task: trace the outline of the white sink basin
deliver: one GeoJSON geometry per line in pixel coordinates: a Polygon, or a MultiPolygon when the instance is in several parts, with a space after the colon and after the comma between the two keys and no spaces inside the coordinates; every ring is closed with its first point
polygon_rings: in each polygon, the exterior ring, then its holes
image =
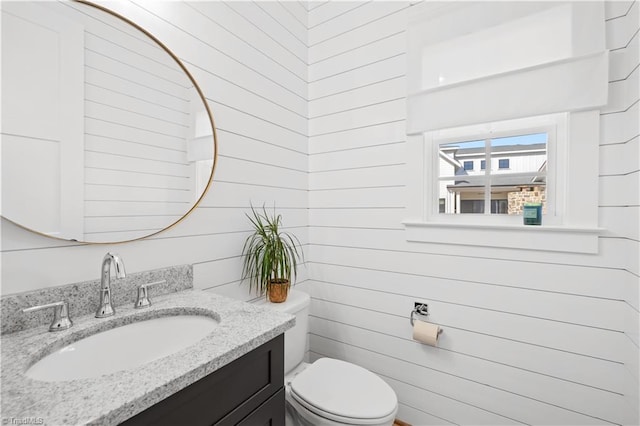
{"type": "Polygon", "coordinates": [[[32,379],[44,381],[64,381],[95,377],[119,371],[132,369],[181,350],[201,340],[216,328],[218,321],[210,317],[193,315],[177,315],[139,321],[94,334],[64,347],[44,357],[27,370],[25,374],[32,379]]]}

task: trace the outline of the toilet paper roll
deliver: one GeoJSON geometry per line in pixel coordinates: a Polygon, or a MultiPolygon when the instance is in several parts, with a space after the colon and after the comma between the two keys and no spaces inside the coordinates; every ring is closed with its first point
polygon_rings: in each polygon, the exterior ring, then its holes
{"type": "Polygon", "coordinates": [[[413,327],[413,339],[420,342],[433,346],[437,346],[439,336],[439,332],[440,328],[438,325],[422,321],[415,319],[413,327]]]}

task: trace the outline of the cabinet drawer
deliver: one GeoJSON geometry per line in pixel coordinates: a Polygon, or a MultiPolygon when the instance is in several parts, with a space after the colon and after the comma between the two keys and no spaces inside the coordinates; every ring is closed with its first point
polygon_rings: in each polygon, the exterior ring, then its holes
{"type": "Polygon", "coordinates": [[[263,403],[260,407],[245,418],[240,423],[236,423],[237,426],[254,426],[258,425],[271,426],[283,426],[285,423],[285,390],[283,388],[270,398],[270,399],[263,403]]]}
{"type": "Polygon", "coordinates": [[[215,424],[224,418],[226,424],[236,424],[257,408],[284,386],[284,335],[280,335],[234,361],[126,421],[123,425],[167,425],[186,424],[193,426],[215,424]]]}

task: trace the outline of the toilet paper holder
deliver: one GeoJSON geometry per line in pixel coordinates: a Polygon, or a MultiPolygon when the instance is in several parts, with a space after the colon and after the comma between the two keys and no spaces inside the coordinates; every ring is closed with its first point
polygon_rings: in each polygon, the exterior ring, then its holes
{"type": "MultiPolygon", "coordinates": [[[[416,302],[414,308],[411,312],[410,317],[410,321],[412,327],[414,325],[415,315],[425,317],[429,316],[428,304],[416,302]]],[[[439,335],[444,331],[441,327],[438,331],[438,335],[439,335]]]]}

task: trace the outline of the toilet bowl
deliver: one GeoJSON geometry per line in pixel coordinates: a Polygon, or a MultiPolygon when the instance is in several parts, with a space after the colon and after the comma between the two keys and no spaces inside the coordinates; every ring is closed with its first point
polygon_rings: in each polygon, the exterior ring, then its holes
{"type": "Polygon", "coordinates": [[[286,383],[287,402],[292,406],[299,418],[296,424],[309,425],[392,425],[397,411],[397,399],[393,390],[378,376],[365,369],[354,364],[331,358],[320,358],[289,379],[286,383]]]}
{"type": "Polygon", "coordinates": [[[286,426],[319,426],[360,425],[381,426],[392,425],[398,408],[396,395],[392,388],[377,375],[364,368],[349,362],[331,358],[321,358],[309,364],[303,362],[307,338],[310,297],[305,292],[291,290],[286,302],[275,304],[264,301],[257,302],[271,308],[286,312],[296,316],[296,325],[285,333],[285,387],[287,406],[286,426]]]}

